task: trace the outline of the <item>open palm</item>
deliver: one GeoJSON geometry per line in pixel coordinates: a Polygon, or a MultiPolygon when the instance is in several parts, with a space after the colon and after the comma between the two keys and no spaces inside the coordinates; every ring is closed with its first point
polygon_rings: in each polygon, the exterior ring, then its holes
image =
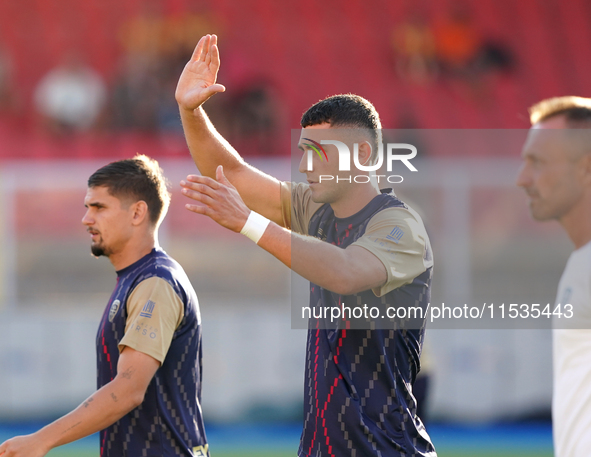
{"type": "Polygon", "coordinates": [[[175,96],[180,108],[188,110],[193,110],[197,108],[213,95],[218,92],[224,92],[225,86],[216,83],[217,74],[220,66],[219,52],[217,46],[217,39],[216,35],[206,35],[200,39],[196,47],[190,60],[186,65],[180,77],[176,90],[175,96]]]}

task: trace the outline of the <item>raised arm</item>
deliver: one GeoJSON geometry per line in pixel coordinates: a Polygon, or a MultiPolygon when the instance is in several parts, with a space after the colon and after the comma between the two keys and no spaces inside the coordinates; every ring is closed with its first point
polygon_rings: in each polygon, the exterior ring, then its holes
{"type": "Polygon", "coordinates": [[[100,389],[73,411],[31,435],[14,437],[0,445],[0,457],[43,457],[52,449],[58,446],[69,443],[99,431],[110,425],[141,404],[146,390],[151,380],[159,366],[159,362],[150,356],[126,347],[120,355],[115,379],[100,389]]]}
{"type": "Polygon", "coordinates": [[[228,178],[234,185],[249,208],[263,215],[277,223],[282,224],[282,219],[279,181],[246,163],[237,152],[216,130],[202,108],[203,103],[216,93],[225,91],[225,87],[215,83],[220,64],[216,35],[206,35],[200,39],[190,60],[186,65],[180,77],[175,94],[178,103],[185,136],[192,157],[200,172],[205,176],[214,177],[217,166],[222,165],[228,178]]]}
{"type": "MultiPolygon", "coordinates": [[[[381,287],[386,283],[388,276],[383,263],[374,255],[362,247],[350,246],[345,249],[317,239],[292,232],[270,222],[257,244],[301,276],[322,287],[342,295],[347,295],[381,287]]],[[[206,215],[222,226],[235,232],[240,232],[249,217],[250,211],[245,205],[237,191],[224,175],[224,171],[220,166],[216,174],[216,180],[200,176],[193,181],[182,181],[183,194],[202,204],[198,205],[190,203],[186,204],[187,209],[198,214],[206,215]]]]}

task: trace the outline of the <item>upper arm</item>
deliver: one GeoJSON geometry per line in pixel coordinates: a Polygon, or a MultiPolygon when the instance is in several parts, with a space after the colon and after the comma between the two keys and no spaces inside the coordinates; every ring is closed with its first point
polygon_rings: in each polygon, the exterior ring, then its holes
{"type": "Polygon", "coordinates": [[[127,319],[125,333],[119,344],[120,351],[127,347],[140,351],[163,363],[171,343],[175,331],[180,324],[184,315],[184,306],[182,301],[170,284],[162,278],[154,276],[146,279],[138,284],[130,295],[126,303],[127,311],[127,319]]]}
{"type": "Polygon", "coordinates": [[[161,362],[142,352],[133,349],[129,347],[125,347],[122,351],[119,358],[117,368],[117,374],[116,378],[117,382],[125,381],[129,381],[130,384],[125,383],[131,391],[143,395],[159,367],[161,362]]]}
{"type": "Polygon", "coordinates": [[[342,264],[350,267],[349,276],[345,276],[345,286],[351,288],[348,292],[342,295],[348,295],[361,292],[366,290],[379,288],[387,282],[388,277],[385,265],[374,253],[359,246],[352,245],[345,249],[345,259],[342,264]]]}
{"type": "Polygon", "coordinates": [[[411,282],[419,275],[432,265],[429,240],[420,217],[413,211],[401,208],[391,208],[382,211],[372,218],[363,236],[350,246],[349,249],[356,247],[365,249],[373,255],[382,265],[387,276],[384,282],[373,286],[374,292],[380,297],[393,290],[411,282]]]}

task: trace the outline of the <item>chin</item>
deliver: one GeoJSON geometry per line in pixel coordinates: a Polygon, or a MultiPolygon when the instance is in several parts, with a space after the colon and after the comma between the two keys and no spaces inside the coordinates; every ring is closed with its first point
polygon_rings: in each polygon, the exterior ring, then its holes
{"type": "Polygon", "coordinates": [[[312,193],[311,198],[314,203],[324,204],[327,203],[331,203],[329,202],[331,201],[321,194],[313,192],[312,193]]]}
{"type": "Polygon", "coordinates": [[[537,211],[531,208],[530,209],[530,213],[533,219],[537,221],[542,222],[557,219],[557,217],[551,214],[547,214],[541,211],[537,211]]]}
{"type": "Polygon", "coordinates": [[[91,253],[94,257],[99,258],[97,257],[105,256],[105,250],[100,246],[95,245],[91,245],[91,253]]]}

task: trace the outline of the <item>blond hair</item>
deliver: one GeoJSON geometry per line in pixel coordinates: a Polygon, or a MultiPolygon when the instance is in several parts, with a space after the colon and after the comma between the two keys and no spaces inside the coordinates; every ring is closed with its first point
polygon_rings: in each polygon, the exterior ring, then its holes
{"type": "Polygon", "coordinates": [[[530,120],[532,125],[542,122],[559,115],[564,115],[567,123],[569,127],[579,127],[583,126],[587,127],[591,125],[591,98],[587,98],[575,96],[563,96],[561,97],[555,97],[543,100],[535,104],[529,108],[530,120]]]}

